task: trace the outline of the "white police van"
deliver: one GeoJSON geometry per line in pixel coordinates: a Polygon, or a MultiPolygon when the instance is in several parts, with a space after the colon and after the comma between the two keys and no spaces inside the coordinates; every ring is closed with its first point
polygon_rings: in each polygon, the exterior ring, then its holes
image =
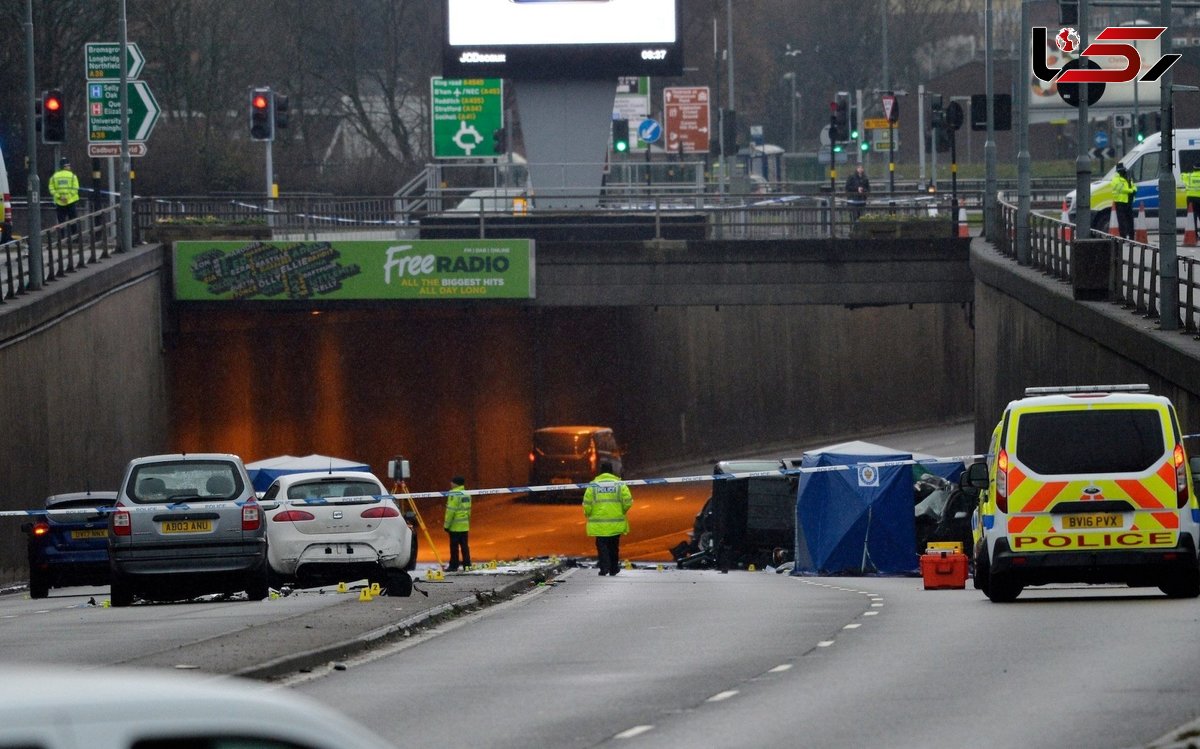
{"type": "MultiPolygon", "coordinates": [[[[1123,156],[1118,163],[1124,164],[1137,190],[1133,200],[1135,216],[1144,205],[1148,231],[1157,229],[1160,207],[1158,179],[1160,175],[1161,133],[1153,133],[1123,156]]],[[[1175,207],[1177,228],[1183,229],[1187,208],[1182,176],[1200,164],[1200,128],[1174,130],[1174,175],[1176,183],[1175,207]]],[[[1109,226],[1112,203],[1111,181],[1115,173],[1115,165],[1099,180],[1091,183],[1091,227],[1103,230],[1109,226]]],[[[1073,190],[1066,195],[1068,217],[1074,223],[1076,211],[1076,194],[1073,190]]]]}

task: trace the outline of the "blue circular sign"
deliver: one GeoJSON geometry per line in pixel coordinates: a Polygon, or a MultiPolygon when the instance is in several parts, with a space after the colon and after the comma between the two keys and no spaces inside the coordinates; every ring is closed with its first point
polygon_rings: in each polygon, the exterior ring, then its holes
{"type": "Polygon", "coordinates": [[[1096,148],[1107,148],[1109,141],[1108,135],[1106,131],[1097,131],[1094,136],[1094,144],[1096,148]]]}
{"type": "Polygon", "coordinates": [[[642,121],[638,128],[638,136],[640,140],[649,143],[655,143],[662,137],[662,127],[656,120],[648,118],[642,121]]]}

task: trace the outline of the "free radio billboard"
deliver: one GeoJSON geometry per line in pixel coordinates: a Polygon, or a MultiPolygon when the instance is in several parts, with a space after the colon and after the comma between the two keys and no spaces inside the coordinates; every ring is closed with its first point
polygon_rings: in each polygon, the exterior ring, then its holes
{"type": "Polygon", "coordinates": [[[681,75],[683,59],[680,38],[680,0],[446,0],[446,23],[443,50],[443,74],[447,77],[495,77],[553,79],[588,78],[628,75],[681,75]]]}

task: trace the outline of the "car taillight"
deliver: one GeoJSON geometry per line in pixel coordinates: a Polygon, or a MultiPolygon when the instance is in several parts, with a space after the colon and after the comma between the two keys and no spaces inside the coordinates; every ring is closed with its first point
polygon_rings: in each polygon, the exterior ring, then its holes
{"type": "Polygon", "coordinates": [[[242,511],[242,531],[253,531],[259,529],[261,522],[260,507],[256,504],[248,504],[243,506],[242,511]]]}
{"type": "Polygon", "coordinates": [[[39,537],[49,533],[49,527],[47,523],[39,522],[32,526],[31,530],[32,536],[39,537]]]}
{"type": "Polygon", "coordinates": [[[401,513],[394,507],[387,504],[382,506],[369,508],[361,513],[361,517],[370,519],[379,518],[398,517],[401,513]]]}
{"type": "Polygon", "coordinates": [[[1001,450],[997,458],[996,487],[996,499],[997,509],[1001,512],[1008,513],[1007,481],[1007,473],[1009,466],[1009,462],[1006,450],[1001,450]]]}
{"type": "Polygon", "coordinates": [[[3,220],[6,222],[12,222],[12,212],[11,195],[8,193],[3,193],[3,220]]]}
{"type": "Polygon", "coordinates": [[[131,517],[129,511],[122,509],[116,509],[112,515],[112,530],[115,536],[131,536],[131,517]]]}
{"type": "Polygon", "coordinates": [[[289,510],[275,514],[271,519],[276,522],[292,522],[314,520],[315,516],[309,512],[301,510],[289,510]]]}
{"type": "Polygon", "coordinates": [[[532,450],[529,454],[529,460],[531,463],[535,462],[536,458],[535,459],[535,454],[532,450]]]}
{"type": "Polygon", "coordinates": [[[1181,509],[1187,507],[1189,500],[1189,495],[1187,481],[1187,458],[1182,445],[1177,444],[1173,454],[1176,477],[1177,507],[1181,509]]]}

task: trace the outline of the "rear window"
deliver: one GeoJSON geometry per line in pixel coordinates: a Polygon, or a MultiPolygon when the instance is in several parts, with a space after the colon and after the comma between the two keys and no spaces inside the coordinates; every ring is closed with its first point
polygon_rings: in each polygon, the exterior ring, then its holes
{"type": "Polygon", "coordinates": [[[288,488],[287,499],[313,499],[339,497],[375,496],[382,493],[377,485],[368,481],[360,481],[347,480],[343,481],[331,481],[297,484],[288,488]]]}
{"type": "Polygon", "coordinates": [[[105,508],[112,507],[115,503],[115,497],[107,497],[94,496],[48,503],[46,508],[57,511],[49,516],[52,521],[60,523],[82,523],[106,518],[108,514],[95,510],[101,507],[105,508]],[[66,512],[73,509],[77,512],[66,512]]]}
{"type": "Polygon", "coordinates": [[[138,502],[164,504],[173,502],[207,500],[207,501],[236,499],[243,492],[243,484],[239,472],[232,463],[215,461],[211,462],[189,461],[147,464],[137,467],[131,476],[128,494],[138,502]]]}
{"type": "Polygon", "coordinates": [[[1021,414],[1017,422],[1016,458],[1032,471],[1045,475],[1092,473],[1120,473],[1146,471],[1164,458],[1165,448],[1160,414],[1156,409],[1095,409],[1021,414]]]}
{"type": "Polygon", "coordinates": [[[581,434],[554,432],[534,433],[534,447],[537,452],[549,455],[577,455],[583,453],[586,445],[587,434],[581,434]]]}

